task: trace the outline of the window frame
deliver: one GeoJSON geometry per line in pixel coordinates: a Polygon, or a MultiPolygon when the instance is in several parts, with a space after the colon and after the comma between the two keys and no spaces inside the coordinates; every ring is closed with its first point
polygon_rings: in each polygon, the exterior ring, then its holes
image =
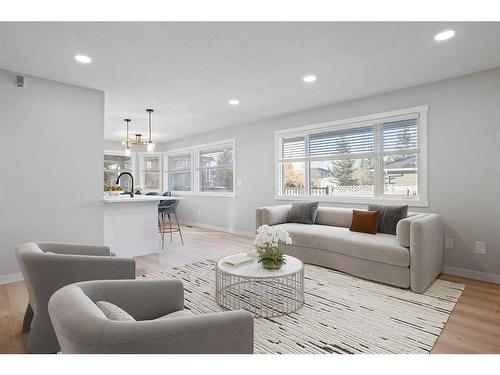
{"type": "MultiPolygon", "coordinates": [[[[427,119],[428,105],[423,105],[398,110],[368,115],[280,130],[274,132],[275,166],[274,199],[279,200],[293,201],[298,200],[343,203],[366,204],[370,203],[391,204],[405,204],[415,207],[428,207],[428,202],[427,119]],[[310,195],[310,162],[323,159],[330,159],[334,157],[310,157],[308,151],[310,134],[363,127],[374,126],[373,138],[374,178],[374,196],[333,196],[310,195]],[[418,116],[417,126],[419,145],[417,149],[411,149],[417,156],[417,184],[418,198],[414,199],[397,196],[384,195],[384,181],[383,176],[384,166],[383,161],[384,155],[395,154],[405,154],[404,152],[394,151],[383,151],[382,134],[382,123],[406,117],[414,117],[418,116]],[[281,166],[283,161],[290,162],[304,162],[305,183],[305,194],[288,196],[282,194],[281,166]],[[305,137],[305,158],[281,159],[282,138],[305,137]]],[[[349,155],[353,159],[366,157],[366,153],[334,155],[336,159],[349,155]]]]}
{"type": "MultiPolygon", "coordinates": [[[[234,138],[225,140],[201,144],[179,149],[164,151],[164,161],[163,165],[168,167],[168,156],[173,156],[191,153],[192,160],[191,167],[191,191],[171,191],[177,195],[203,196],[224,197],[236,197],[236,143],[234,138]],[[200,180],[200,150],[223,145],[231,145],[233,152],[232,170],[233,176],[232,192],[204,192],[199,190],[201,185],[200,180]]],[[[164,181],[166,181],[166,187],[169,191],[168,170],[164,169],[164,181]]]]}
{"type": "Polygon", "coordinates": [[[170,191],[176,194],[190,194],[194,192],[194,182],[193,169],[194,161],[193,148],[185,148],[169,151],[163,152],[163,175],[164,185],[167,191],[170,191]],[[181,190],[183,191],[175,190],[170,190],[169,181],[169,173],[189,172],[186,170],[181,170],[174,172],[169,171],[169,157],[174,157],[182,155],[185,155],[188,154],[191,156],[191,168],[188,170],[191,174],[190,185],[190,191],[181,190]]]}

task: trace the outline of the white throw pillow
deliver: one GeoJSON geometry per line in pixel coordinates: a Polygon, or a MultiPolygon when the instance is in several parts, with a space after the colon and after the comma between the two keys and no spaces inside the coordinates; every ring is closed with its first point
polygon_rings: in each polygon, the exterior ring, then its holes
{"type": "Polygon", "coordinates": [[[108,319],[116,321],[135,321],[135,319],[125,311],[119,307],[109,302],[103,301],[96,302],[97,307],[101,310],[108,319]]]}

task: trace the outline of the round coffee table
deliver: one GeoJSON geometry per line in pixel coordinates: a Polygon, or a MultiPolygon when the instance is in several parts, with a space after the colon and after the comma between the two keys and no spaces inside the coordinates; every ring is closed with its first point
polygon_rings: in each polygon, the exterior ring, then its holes
{"type": "Polygon", "coordinates": [[[237,265],[232,265],[225,262],[230,256],[219,259],[216,264],[216,302],[223,307],[230,310],[239,309],[244,309],[256,316],[265,317],[273,317],[291,313],[299,309],[304,304],[304,264],[298,259],[285,254],[286,262],[279,270],[265,270],[256,257],[251,261],[237,265]]]}

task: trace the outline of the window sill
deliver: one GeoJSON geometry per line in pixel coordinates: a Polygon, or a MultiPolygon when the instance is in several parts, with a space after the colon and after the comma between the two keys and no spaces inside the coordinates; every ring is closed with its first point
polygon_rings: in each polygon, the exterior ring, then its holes
{"type": "Polygon", "coordinates": [[[274,200],[291,201],[315,201],[328,203],[357,204],[382,204],[405,205],[412,207],[428,207],[429,205],[427,200],[419,199],[391,198],[382,198],[360,197],[338,197],[333,196],[329,197],[321,196],[307,196],[303,195],[291,196],[275,195],[274,200]]]}

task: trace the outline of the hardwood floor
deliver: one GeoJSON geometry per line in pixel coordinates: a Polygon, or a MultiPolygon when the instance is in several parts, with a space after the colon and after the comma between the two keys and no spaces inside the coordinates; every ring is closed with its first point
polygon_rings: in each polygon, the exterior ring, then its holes
{"type": "MultiPolygon", "coordinates": [[[[440,335],[431,353],[500,353],[500,285],[482,282],[448,275],[441,275],[441,279],[462,283],[466,285],[465,289],[441,335],[440,335]]],[[[252,246],[252,239],[236,235],[197,228],[183,227],[185,246],[181,245],[178,235],[174,235],[174,239],[172,243],[166,238],[166,251],[160,254],[151,254],[135,258],[138,266],[149,272],[159,271],[174,266],[190,263],[198,260],[215,259],[225,255],[240,252],[252,246]]],[[[27,292],[23,282],[0,285],[0,353],[26,353],[27,334],[22,334],[21,329],[24,312],[28,299],[27,292]]]]}

